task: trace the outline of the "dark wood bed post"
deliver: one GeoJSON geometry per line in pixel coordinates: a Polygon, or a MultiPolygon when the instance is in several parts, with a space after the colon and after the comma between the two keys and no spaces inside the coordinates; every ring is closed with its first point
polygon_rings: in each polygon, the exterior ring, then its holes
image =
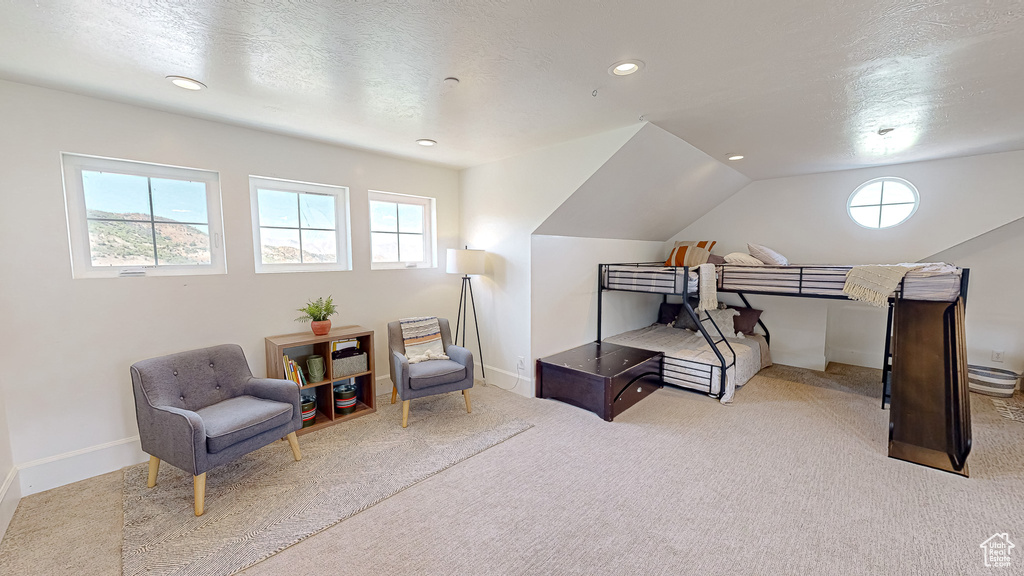
{"type": "Polygon", "coordinates": [[[597,335],[596,342],[601,343],[602,323],[602,310],[603,288],[602,276],[604,265],[599,263],[598,268],[598,297],[597,320],[597,335]]]}

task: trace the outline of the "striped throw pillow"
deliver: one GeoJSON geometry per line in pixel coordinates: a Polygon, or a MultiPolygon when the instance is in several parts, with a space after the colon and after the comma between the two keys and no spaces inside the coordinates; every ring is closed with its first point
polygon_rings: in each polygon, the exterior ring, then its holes
{"type": "Polygon", "coordinates": [[[685,241],[683,242],[676,242],[674,247],[665,263],[665,266],[695,266],[707,262],[707,258],[717,241],[685,241]],[[700,248],[700,251],[692,250],[694,248],[700,248]]]}

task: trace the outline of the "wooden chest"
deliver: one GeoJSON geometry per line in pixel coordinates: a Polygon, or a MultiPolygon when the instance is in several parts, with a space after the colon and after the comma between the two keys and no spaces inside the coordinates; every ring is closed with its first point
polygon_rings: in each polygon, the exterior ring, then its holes
{"type": "Polygon", "coordinates": [[[662,353],[608,343],[593,342],[579,347],[537,360],[537,396],[561,401],[593,412],[608,422],[616,416],[662,386],[661,375],[662,353]]]}

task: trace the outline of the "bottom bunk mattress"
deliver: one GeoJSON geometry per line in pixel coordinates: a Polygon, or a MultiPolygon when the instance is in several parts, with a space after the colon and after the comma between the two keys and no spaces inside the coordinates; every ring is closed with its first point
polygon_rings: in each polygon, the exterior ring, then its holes
{"type": "MultiPolygon", "coordinates": [[[[735,366],[726,369],[726,383],[724,392],[720,391],[720,363],[710,346],[700,333],[661,324],[651,326],[605,338],[606,342],[665,353],[662,378],[665,383],[713,394],[718,394],[722,403],[732,402],[736,388],[742,386],[761,369],[771,365],[767,342],[761,335],[750,335],[743,338],[727,338],[736,356],[735,366]]],[[[726,342],[717,345],[728,365],[732,357],[726,342]]]]}

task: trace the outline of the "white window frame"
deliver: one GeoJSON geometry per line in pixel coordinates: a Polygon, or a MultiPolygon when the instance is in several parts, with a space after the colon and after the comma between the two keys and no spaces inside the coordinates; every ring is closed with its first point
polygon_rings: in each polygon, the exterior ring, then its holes
{"type": "Polygon", "coordinates": [[[226,261],[223,237],[223,226],[219,175],[216,171],[61,152],[62,173],[73,278],[95,278],[226,274],[226,261]],[[198,265],[96,266],[92,264],[91,249],[82,175],[82,171],[99,171],[153,178],[167,178],[205,183],[211,263],[198,265]]]}
{"type": "Polygon", "coordinates": [[[851,220],[860,227],[871,230],[885,230],[897,227],[905,223],[915,215],[920,205],[920,194],[917,188],[910,182],[902,178],[890,176],[885,176],[871,179],[858,186],[849,196],[847,202],[847,213],[851,220]],[[868,226],[861,223],[854,217],[851,209],[855,207],[872,206],[880,206],[879,219],[881,219],[882,207],[896,205],[907,203],[885,203],[884,190],[884,182],[896,182],[901,184],[908,188],[912,193],[914,198],[913,207],[910,213],[902,220],[896,223],[884,227],[878,226],[868,226]],[[857,195],[865,188],[879,182],[883,182],[883,191],[878,204],[873,204],[853,206],[853,202],[857,195]]]}
{"type": "Polygon", "coordinates": [[[436,202],[434,198],[373,190],[368,190],[367,219],[368,226],[371,270],[405,269],[410,268],[436,268],[437,257],[436,250],[436,202]],[[416,261],[378,262],[373,260],[372,227],[370,201],[376,201],[424,206],[423,235],[424,254],[423,259],[416,261]]]}
{"type": "Polygon", "coordinates": [[[351,270],[351,258],[349,188],[342,186],[249,175],[250,195],[254,248],[255,273],[283,273],[304,272],[347,271],[351,270]],[[336,263],[288,263],[266,264],[262,262],[261,239],[261,228],[259,218],[258,191],[262,189],[303,194],[331,195],[335,197],[335,226],[336,248],[338,259],[336,263]]]}

